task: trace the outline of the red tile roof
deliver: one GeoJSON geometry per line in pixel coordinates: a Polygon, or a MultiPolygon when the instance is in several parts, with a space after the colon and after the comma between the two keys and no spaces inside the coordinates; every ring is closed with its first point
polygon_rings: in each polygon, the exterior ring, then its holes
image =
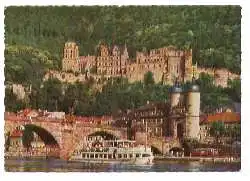
{"type": "Polygon", "coordinates": [[[26,109],[24,109],[23,114],[25,116],[27,116],[32,110],[28,108],[26,109]]]}
{"type": "MultiPolygon", "coordinates": [[[[74,119],[78,121],[86,122],[97,121],[107,121],[112,119],[112,117],[110,116],[93,116],[87,117],[79,116],[75,116],[74,119]]],[[[68,116],[66,117],[69,117],[71,119],[73,118],[68,116]]]]}
{"type": "Polygon", "coordinates": [[[10,136],[11,137],[22,137],[23,135],[23,131],[19,130],[14,130],[10,136]]]}
{"type": "Polygon", "coordinates": [[[221,121],[225,123],[240,123],[241,119],[240,113],[228,112],[222,112],[220,113],[212,114],[207,116],[206,118],[201,120],[201,122],[206,123],[210,123],[218,121],[221,121]]]}

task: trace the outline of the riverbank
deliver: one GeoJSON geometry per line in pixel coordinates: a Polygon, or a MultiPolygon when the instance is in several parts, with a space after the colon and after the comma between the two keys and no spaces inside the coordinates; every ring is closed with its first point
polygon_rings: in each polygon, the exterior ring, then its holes
{"type": "MultiPolygon", "coordinates": [[[[188,162],[196,161],[201,162],[219,163],[239,163],[241,162],[240,158],[226,157],[175,157],[159,156],[155,156],[154,159],[156,161],[165,161],[163,162],[170,161],[188,162]]],[[[59,159],[58,157],[46,156],[25,156],[15,156],[11,155],[13,156],[5,156],[5,159],[10,159],[27,160],[46,160],[55,159],[59,159]]]]}
{"type": "Polygon", "coordinates": [[[144,166],[131,164],[101,164],[91,163],[73,162],[69,162],[65,160],[57,159],[50,160],[32,159],[6,159],[4,165],[6,172],[179,172],[177,171],[186,172],[197,172],[202,171],[200,172],[214,171],[218,172],[239,171],[241,167],[241,163],[217,163],[209,162],[187,161],[159,161],[155,160],[153,165],[148,165],[144,166]]]}
{"type": "Polygon", "coordinates": [[[222,163],[239,163],[241,162],[240,158],[226,157],[174,157],[160,156],[156,156],[155,155],[154,160],[165,161],[194,161],[205,162],[222,163]]]}

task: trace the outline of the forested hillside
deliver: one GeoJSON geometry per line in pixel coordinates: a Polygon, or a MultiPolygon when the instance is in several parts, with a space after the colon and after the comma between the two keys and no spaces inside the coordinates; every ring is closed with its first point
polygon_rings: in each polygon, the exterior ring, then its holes
{"type": "Polygon", "coordinates": [[[62,51],[64,43],[69,40],[73,40],[79,43],[81,55],[94,54],[97,46],[100,41],[104,41],[110,44],[122,44],[127,43],[131,55],[134,55],[136,50],[156,48],[168,45],[173,45],[182,48],[192,48],[194,53],[193,58],[193,62],[197,61],[200,66],[215,67],[225,67],[234,72],[240,73],[240,65],[241,47],[240,45],[241,15],[239,6],[146,6],[142,7],[130,6],[119,7],[113,6],[71,7],[8,7],[5,11],[5,25],[6,35],[5,42],[9,45],[22,45],[31,46],[43,50],[49,51],[52,57],[59,61],[62,56],[62,51]]]}
{"type": "MultiPolygon", "coordinates": [[[[60,69],[60,65],[64,43],[70,39],[79,43],[81,55],[95,54],[98,44],[103,41],[109,44],[127,44],[130,55],[134,56],[136,50],[148,49],[171,45],[184,49],[193,48],[193,63],[198,62],[199,66],[206,67],[227,68],[236,73],[240,73],[241,50],[240,43],[241,17],[239,6],[157,6],[137,7],[133,6],[119,7],[107,7],[93,6],[91,7],[8,7],[5,11],[5,81],[11,83],[19,83],[25,86],[32,85],[32,90],[24,101],[19,101],[10,88],[5,90],[5,105],[7,111],[17,111],[26,107],[37,109],[47,109],[51,111],[64,111],[68,113],[72,112],[77,115],[99,115],[115,113],[120,110],[132,109],[144,105],[148,101],[167,101],[169,85],[155,84],[152,73],[147,74],[144,81],[130,84],[125,80],[112,80],[102,87],[102,92],[94,89],[93,82],[70,84],[64,84],[52,78],[45,82],[42,81],[45,72],[49,69],[60,69]]],[[[208,113],[225,106],[230,106],[234,102],[241,102],[240,80],[231,81],[228,88],[215,87],[212,83],[214,78],[202,73],[197,81],[201,88],[201,110],[208,113]]]]}

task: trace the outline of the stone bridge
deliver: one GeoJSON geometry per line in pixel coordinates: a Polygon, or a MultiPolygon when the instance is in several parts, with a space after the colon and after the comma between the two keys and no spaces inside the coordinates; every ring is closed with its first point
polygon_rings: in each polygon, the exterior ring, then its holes
{"type": "MultiPolygon", "coordinates": [[[[32,127],[32,131],[36,132],[41,138],[43,140],[47,139],[43,137],[51,137],[57,144],[60,149],[60,157],[66,159],[71,155],[73,151],[81,146],[85,146],[87,136],[99,132],[104,132],[113,136],[119,139],[127,139],[127,128],[121,128],[113,127],[109,125],[99,124],[94,124],[89,122],[85,122],[76,120],[72,122],[67,121],[58,119],[36,118],[32,118],[13,116],[14,115],[8,116],[8,114],[5,118],[5,135],[8,135],[8,133],[12,133],[15,129],[21,126],[28,127],[26,126],[32,127]],[[42,132],[47,134],[39,135],[39,130],[44,130],[42,132]]],[[[180,142],[176,139],[171,139],[167,140],[164,138],[149,137],[147,143],[151,146],[157,148],[159,152],[164,153],[168,153],[172,147],[181,147],[180,142]]],[[[136,143],[141,144],[145,144],[145,133],[141,132],[136,132],[135,139],[136,143]]]]}
{"type": "Polygon", "coordinates": [[[124,128],[114,128],[108,125],[92,124],[88,122],[76,121],[70,123],[66,121],[57,119],[35,118],[30,119],[26,117],[10,116],[5,116],[5,126],[4,130],[5,132],[5,136],[13,132],[16,128],[21,127],[26,127],[28,126],[34,128],[34,131],[40,136],[43,141],[43,136],[49,136],[53,138],[56,142],[60,150],[60,157],[66,159],[67,159],[76,148],[85,143],[86,137],[97,132],[104,132],[114,136],[120,139],[127,139],[127,130],[124,128]],[[39,135],[39,129],[48,134],[45,135],[39,135]]]}
{"type": "MultiPolygon", "coordinates": [[[[179,140],[179,139],[170,138],[168,139],[161,137],[148,137],[147,142],[147,144],[157,149],[158,151],[159,152],[163,154],[169,153],[169,150],[174,147],[180,147],[181,149],[181,144],[179,140]]],[[[146,140],[146,134],[143,132],[137,132],[135,136],[135,139],[138,144],[145,144],[146,140]]]]}

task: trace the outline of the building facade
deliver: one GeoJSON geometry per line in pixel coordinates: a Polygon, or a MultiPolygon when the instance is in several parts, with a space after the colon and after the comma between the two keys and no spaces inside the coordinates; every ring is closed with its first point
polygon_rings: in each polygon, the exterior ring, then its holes
{"type": "Polygon", "coordinates": [[[177,85],[173,86],[170,90],[170,102],[152,103],[148,102],[147,104],[139,108],[134,110],[130,110],[124,113],[120,113],[115,117],[117,126],[127,127],[131,130],[127,132],[129,133],[131,138],[135,139],[134,137],[136,132],[147,132],[150,137],[170,137],[176,139],[190,138],[199,139],[200,129],[199,121],[200,109],[200,94],[198,85],[192,84],[188,89],[184,91],[181,87],[177,85]]]}
{"type": "MultiPolygon", "coordinates": [[[[198,78],[199,74],[204,73],[211,75],[215,80],[214,84],[218,86],[227,87],[228,79],[240,79],[239,75],[232,73],[226,69],[214,69],[197,67],[197,64],[193,65],[192,58],[192,49],[186,50],[180,50],[175,47],[171,46],[164,47],[141,52],[137,51],[134,60],[129,55],[126,44],[123,46],[119,46],[115,45],[111,47],[104,43],[100,44],[96,55],[79,56],[79,50],[78,45],[74,42],[66,42],[64,47],[62,63],[62,70],[66,72],[72,71],[73,72],[84,73],[81,80],[85,80],[87,76],[91,76],[98,82],[116,77],[122,77],[127,78],[129,82],[141,81],[144,79],[144,75],[149,71],[153,73],[155,82],[161,82],[172,85],[177,77],[182,82],[191,81],[193,72],[196,72],[194,76],[198,78]]],[[[59,73],[55,73],[57,78],[71,82],[77,81],[74,79],[66,79],[59,73]]]]}
{"type": "MultiPolygon", "coordinates": [[[[201,117],[200,124],[200,140],[203,142],[208,143],[212,143],[215,141],[215,137],[210,134],[210,130],[212,123],[217,122],[223,122],[226,130],[231,129],[232,129],[237,126],[240,126],[241,122],[241,118],[240,113],[228,111],[223,111],[225,112],[220,112],[201,117]]],[[[234,137],[241,136],[234,132],[235,135],[230,135],[226,134],[222,140],[227,141],[234,137]]],[[[233,138],[237,140],[241,138],[233,138]]]]}
{"type": "Polygon", "coordinates": [[[65,42],[64,53],[62,61],[62,70],[67,71],[91,73],[92,75],[97,81],[103,78],[106,80],[116,77],[122,77],[127,78],[129,82],[142,81],[145,73],[149,72],[149,71],[153,73],[155,81],[159,82],[163,81],[165,83],[172,84],[176,77],[181,81],[191,80],[192,76],[192,72],[194,68],[192,65],[192,50],[178,50],[174,47],[165,47],[157,49],[150,50],[149,52],[136,52],[136,57],[133,61],[129,56],[128,50],[126,44],[123,47],[115,45],[112,48],[103,43],[99,46],[97,56],[79,56],[79,48],[75,42],[65,42]]]}

